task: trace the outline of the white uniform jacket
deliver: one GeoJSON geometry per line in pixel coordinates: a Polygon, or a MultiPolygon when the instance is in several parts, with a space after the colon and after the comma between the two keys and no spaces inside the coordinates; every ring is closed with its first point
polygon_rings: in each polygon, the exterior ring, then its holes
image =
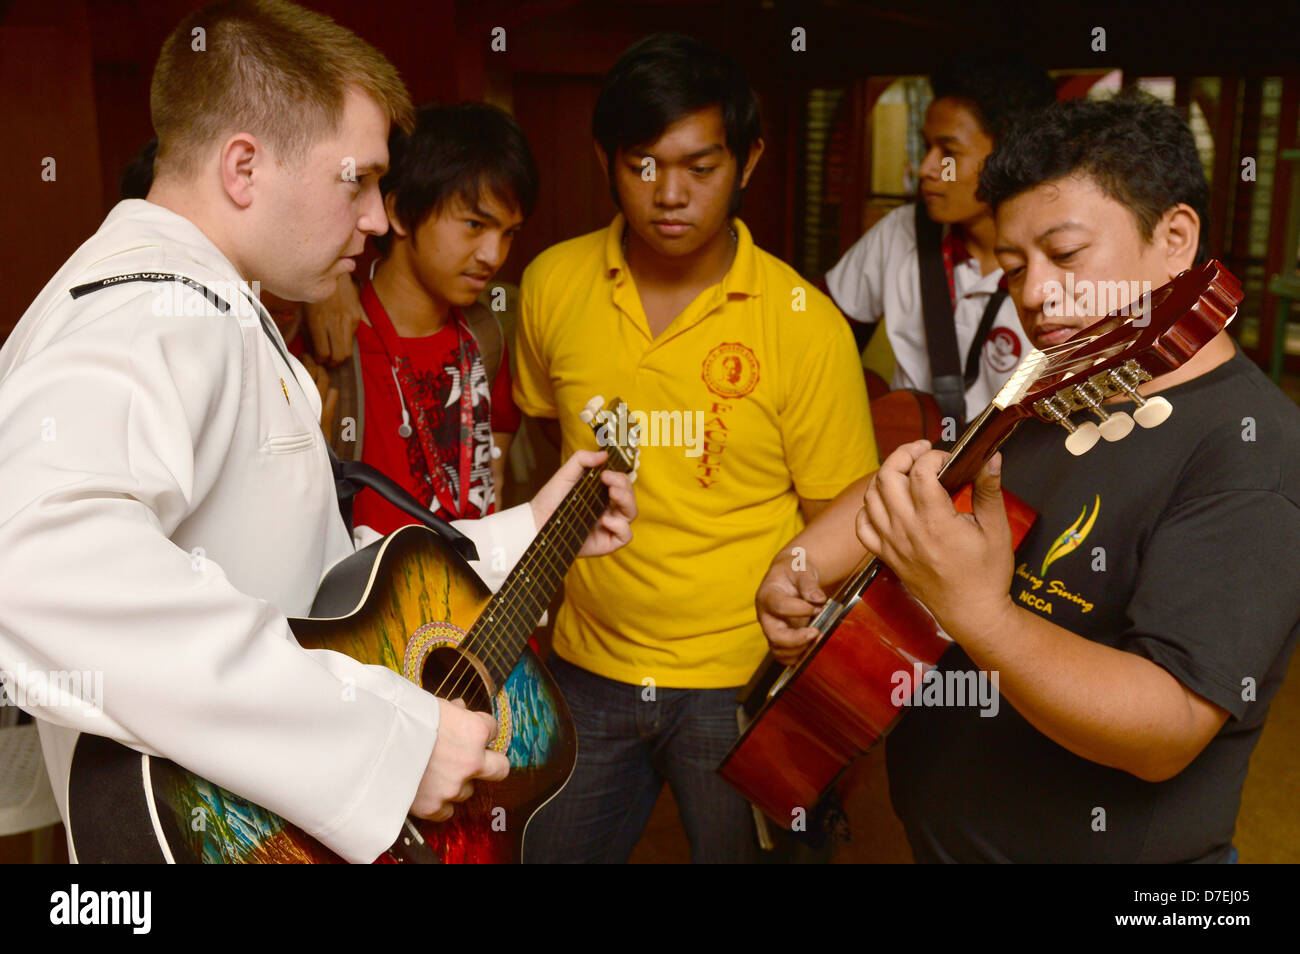
{"type": "MultiPolygon", "coordinates": [[[[921,299],[914,206],[908,205],[895,209],[863,235],[825,276],[832,299],[850,319],[873,324],[882,318],[896,363],[891,388],[910,388],[933,394],[932,379],[921,299]]],[[[991,401],[1032,346],[1023,330],[1013,301],[1008,296],[999,308],[980,355],[978,376],[965,395],[967,420],[973,420],[991,401]]],[[[957,302],[954,311],[957,348],[962,369],[990,296],[996,291],[1003,273],[1000,268],[982,276],[978,260],[971,257],[954,265],[953,276],[957,302]]]]}
{"type": "MultiPolygon", "coordinates": [[[[370,862],[396,839],[435,742],[439,713],[434,697],[384,667],[363,665],[340,653],[302,650],[293,639],[285,616],[306,616],[324,572],[354,549],[339,513],[319,418],[320,396],[301,363],[284,360],[245,300],[242,318],[216,311],[199,291],[178,282],[126,281],[73,298],[72,288],[128,273],[180,273],[234,303],[240,275],[214,245],[187,219],[144,200],[123,201],[45,287],[0,350],[0,664],[12,695],[25,693],[39,725],[47,767],[65,822],[67,778],[73,745],[80,730],[106,736],[142,752],[163,756],[287,818],[349,861],[370,862]],[[56,693],[36,706],[41,681],[71,672],[102,672],[101,700],[56,693]]],[[[482,520],[459,523],[486,561],[476,567],[494,589],[515,560],[535,535],[531,507],[527,505],[482,520]]]]}

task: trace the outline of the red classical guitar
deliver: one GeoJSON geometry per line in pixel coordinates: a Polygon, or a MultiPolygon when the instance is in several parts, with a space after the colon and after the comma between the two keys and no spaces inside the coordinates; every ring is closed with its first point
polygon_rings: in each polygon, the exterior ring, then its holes
{"type": "MultiPolygon", "coordinates": [[[[884,737],[905,709],[894,701],[897,672],[930,671],[951,642],[927,611],[880,561],[871,556],[859,565],[811,624],[821,633],[796,664],[785,668],[769,656],[741,695],[742,734],[719,768],[725,780],[784,828],[811,811],[845,767],[884,737]]],[[[1021,421],[1033,416],[1067,429],[1066,446],[1075,456],[1086,452],[1100,440],[1121,440],[1137,426],[1156,427],[1171,414],[1170,402],[1159,396],[1143,399],[1136,388],[1181,366],[1230,322],[1242,297],[1240,283],[1216,260],[1182,274],[1130,308],[1108,316],[1061,345],[1028,355],[992,403],[961,435],[939,477],[960,510],[970,511],[970,482],[1021,421]],[[1124,393],[1137,405],[1133,415],[1107,410],[1102,402],[1124,393]],[[1098,418],[1077,423],[1070,418],[1081,411],[1098,418]]],[[[1019,545],[1035,516],[1027,506],[1004,491],[1015,544],[1019,545]]]]}

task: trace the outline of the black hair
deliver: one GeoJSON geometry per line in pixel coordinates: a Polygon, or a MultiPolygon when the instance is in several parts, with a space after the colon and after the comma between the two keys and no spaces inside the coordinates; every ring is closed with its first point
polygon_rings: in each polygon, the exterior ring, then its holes
{"type": "MultiPolygon", "coordinates": [[[[463,103],[449,106],[426,104],[417,110],[414,128],[409,135],[395,129],[389,140],[390,168],[379,184],[384,195],[394,194],[394,216],[412,234],[429,216],[438,214],[457,197],[472,207],[478,203],[484,190],[505,204],[516,207],[525,219],[531,214],[538,196],[538,176],[535,161],[523,131],[512,117],[496,107],[480,103],[463,103]]],[[[387,241],[379,241],[386,252],[387,241]]]]}
{"type": "Polygon", "coordinates": [[[144,199],[150,190],[154,176],[154,166],[158,143],[156,135],[143,145],[126,165],[119,180],[119,198],[124,199],[144,199]]]}
{"type": "MultiPolygon", "coordinates": [[[[619,201],[613,185],[612,167],[618,150],[643,145],[656,140],[669,125],[694,112],[713,106],[720,107],[727,146],[743,171],[754,143],[761,137],[762,122],[759,102],[741,66],[733,57],[691,36],[660,32],[646,37],[629,46],[606,76],[593,113],[592,132],[611,167],[610,185],[616,205],[619,201]]],[[[738,181],[732,212],[738,211],[741,190],[738,181]]]]}
{"type": "Polygon", "coordinates": [[[1128,91],[1106,100],[1077,99],[1052,105],[1013,129],[987,159],[980,177],[979,198],[994,209],[1007,200],[1044,183],[1079,174],[1087,174],[1108,197],[1126,206],[1134,216],[1143,239],[1149,243],[1161,218],[1171,207],[1184,202],[1197,213],[1201,225],[1195,265],[1208,260],[1208,188],[1193,135],[1174,108],[1140,91],[1128,91]]]}
{"type": "Polygon", "coordinates": [[[1026,114],[1051,104],[1055,99],[1055,84],[1041,67],[1017,51],[980,49],[967,51],[944,62],[931,76],[930,81],[934,99],[953,98],[961,101],[970,108],[986,134],[997,143],[1017,120],[1026,114]]]}

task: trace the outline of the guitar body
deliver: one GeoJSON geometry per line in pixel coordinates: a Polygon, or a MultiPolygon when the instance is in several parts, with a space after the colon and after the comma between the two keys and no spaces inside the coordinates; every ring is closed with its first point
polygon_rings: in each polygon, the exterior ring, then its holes
{"type": "MultiPolygon", "coordinates": [[[[499,685],[494,685],[487,664],[456,647],[492,600],[490,592],[464,560],[433,532],[421,526],[407,526],[340,562],[324,579],[310,618],[289,620],[296,639],[304,648],[337,650],[365,663],[386,666],[441,697],[464,697],[469,708],[494,712],[500,731],[492,747],[508,756],[512,771],[503,782],[476,782],[474,795],[444,824],[411,818],[395,845],[378,862],[518,862],[532,814],[563,788],[576,764],[577,741],[572,719],[553,679],[530,648],[499,685]]],[[[80,862],[331,863],[343,860],[288,821],[166,760],[147,756],[102,737],[82,734],[74,754],[68,797],[70,837],[80,862]]]]}
{"type": "Polygon", "coordinates": [[[915,440],[926,439],[937,446],[942,437],[942,414],[932,395],[916,390],[900,389],[872,398],[870,402],[870,410],[879,459],[882,461],[901,445],[915,440]]]}
{"type": "MultiPolygon", "coordinates": [[[[828,630],[794,667],[785,668],[770,657],[744,690],[741,702],[747,725],[718,770],[726,781],[777,823],[789,829],[796,819],[807,817],[844,769],[886,735],[905,710],[895,673],[907,673],[910,682],[918,663],[923,673],[933,669],[951,643],[928,612],[897,579],[884,565],[834,628],[828,630]]],[[[1004,489],[1014,545],[1018,546],[1036,517],[1032,509],[1004,489]]],[[[953,501],[959,512],[971,512],[969,487],[953,501]]]]}

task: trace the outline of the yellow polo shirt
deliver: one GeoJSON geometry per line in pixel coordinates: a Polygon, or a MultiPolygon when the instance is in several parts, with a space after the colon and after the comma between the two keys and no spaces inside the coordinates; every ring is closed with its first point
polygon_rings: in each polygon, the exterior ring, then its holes
{"type": "Polygon", "coordinates": [[[875,467],[876,453],[861,365],[848,324],[830,300],[791,268],[755,246],[744,223],[734,220],[739,243],[733,264],[721,283],[705,290],[656,338],[651,336],[639,295],[620,246],[625,221],[619,215],[607,229],[554,245],[531,262],[522,279],[514,398],[524,413],[560,419],[565,458],[577,448],[596,448],[594,434],[576,416],[593,395],[622,398],[632,412],[644,413],[642,454],[635,488],[639,510],[630,544],[608,557],[578,560],[566,578],[566,598],[556,620],[554,650],[564,659],[612,680],[674,688],[720,688],[745,684],[767,651],[754,608],[755,592],[772,558],[803,526],[797,498],[828,499],[875,467]]]}

